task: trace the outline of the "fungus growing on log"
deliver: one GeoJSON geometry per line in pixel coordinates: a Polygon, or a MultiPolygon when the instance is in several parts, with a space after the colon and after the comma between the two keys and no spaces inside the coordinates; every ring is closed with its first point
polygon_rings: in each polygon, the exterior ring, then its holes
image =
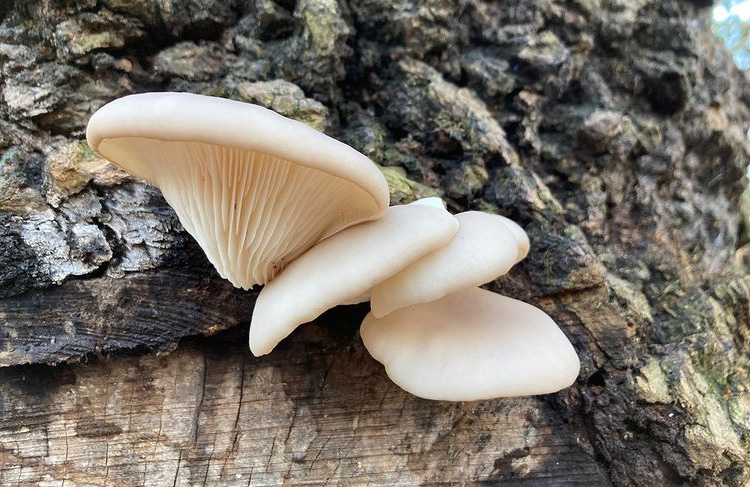
{"type": "Polygon", "coordinates": [[[341,304],[346,304],[364,299],[371,288],[423,256],[448,244],[458,229],[458,221],[446,210],[423,204],[409,204],[389,208],[382,218],[347,228],[316,245],[293,262],[260,292],[253,313],[249,340],[251,351],[256,355],[268,354],[279,342],[301,324],[312,320],[328,309],[341,304]]]}
{"type": "Polygon", "coordinates": [[[356,150],[305,125],[259,106],[220,98],[183,93],[147,93],[123,97],[102,107],[91,117],[87,129],[88,142],[95,152],[138,177],[158,186],[188,232],[195,238],[219,273],[237,287],[246,289],[269,281],[290,262],[321,240],[349,226],[380,217],[387,209],[389,198],[387,183],[376,165],[356,150]]]}
{"type": "Polygon", "coordinates": [[[193,235],[221,276],[243,289],[265,283],[256,301],[248,341],[254,355],[266,354],[299,325],[312,320],[331,307],[372,298],[372,311],[365,319],[360,332],[366,347],[398,385],[418,396],[432,399],[465,400],[547,393],[569,386],[578,374],[579,361],[570,343],[548,315],[535,307],[476,287],[505,273],[529,252],[529,240],[522,228],[506,217],[473,211],[451,216],[440,198],[427,198],[411,204],[388,208],[388,187],[377,166],[361,153],[305,125],[258,106],[219,98],[181,93],[152,93],[128,96],[105,105],[92,116],[87,129],[87,141],[98,154],[159,187],[189,233],[193,235]]]}
{"type": "Polygon", "coordinates": [[[479,288],[471,288],[448,295],[434,302],[401,308],[381,318],[368,314],[362,324],[360,332],[364,343],[371,355],[385,366],[388,376],[403,389],[420,397],[439,400],[464,401],[552,393],[569,386],[576,380],[580,365],[574,349],[564,334],[548,315],[532,305],[479,288]]]}
{"type": "Polygon", "coordinates": [[[508,272],[513,265],[525,256],[520,247],[524,245],[528,249],[528,239],[524,231],[513,222],[517,229],[510,229],[506,219],[500,216],[477,211],[469,211],[454,215],[459,223],[459,230],[447,245],[423,257],[376,286],[371,291],[371,306],[373,315],[378,318],[405,306],[433,301],[459,290],[484,284],[508,272]]]}

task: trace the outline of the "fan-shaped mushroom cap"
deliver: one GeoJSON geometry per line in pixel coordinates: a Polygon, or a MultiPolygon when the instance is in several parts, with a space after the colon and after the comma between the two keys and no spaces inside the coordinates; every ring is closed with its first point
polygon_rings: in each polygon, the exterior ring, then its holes
{"type": "Polygon", "coordinates": [[[382,218],[351,227],[332,236],[318,244],[294,261],[259,293],[253,313],[249,339],[251,351],[257,356],[268,353],[300,324],[313,320],[328,309],[343,303],[349,303],[362,296],[375,285],[422,256],[448,243],[458,229],[458,221],[447,211],[427,205],[410,204],[390,208],[382,218]]]}
{"type": "Polygon", "coordinates": [[[458,231],[449,244],[423,257],[376,286],[370,292],[372,314],[379,318],[395,310],[406,306],[433,301],[456,291],[472,287],[476,287],[508,272],[516,262],[519,255],[518,232],[525,237],[525,232],[513,222],[517,229],[510,228],[504,217],[476,211],[469,211],[455,215],[460,225],[458,231]]]}
{"type": "Polygon", "coordinates": [[[124,97],[105,105],[92,116],[87,129],[87,139],[94,151],[128,171],[160,187],[165,198],[175,210],[186,230],[194,236],[220,274],[236,286],[247,289],[258,283],[265,283],[289,262],[319,241],[353,224],[377,218],[387,210],[389,199],[387,183],[378,169],[368,158],[351,148],[301,123],[286,118],[262,107],[225,99],[184,93],[148,93],[124,97]]]}
{"type": "Polygon", "coordinates": [[[412,394],[428,399],[462,401],[552,393],[571,385],[577,377],[580,364],[572,345],[550,317],[534,306],[478,288],[471,288],[447,296],[437,301],[401,309],[379,319],[369,313],[364,320],[360,331],[364,344],[371,355],[385,366],[388,376],[399,386],[412,394]]]}

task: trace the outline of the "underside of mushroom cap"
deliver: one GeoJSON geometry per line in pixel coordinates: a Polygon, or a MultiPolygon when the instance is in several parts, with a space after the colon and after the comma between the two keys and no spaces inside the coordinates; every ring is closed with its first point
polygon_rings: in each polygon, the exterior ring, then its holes
{"type": "Polygon", "coordinates": [[[120,98],[104,106],[92,116],[87,129],[88,144],[100,155],[159,187],[189,233],[194,236],[220,274],[235,285],[246,289],[268,281],[289,262],[321,240],[351,225],[380,217],[387,209],[389,198],[387,183],[375,164],[354,149],[305,125],[258,106],[219,98],[182,93],[147,93],[120,98]]]}
{"type": "Polygon", "coordinates": [[[438,400],[464,401],[543,394],[555,392],[571,385],[578,375],[580,363],[573,347],[554,321],[545,313],[534,306],[478,288],[472,288],[454,293],[434,302],[401,309],[379,319],[368,313],[360,330],[364,344],[371,355],[385,366],[388,376],[403,389],[419,397],[438,400]]]}
{"type": "Polygon", "coordinates": [[[257,356],[268,353],[300,324],[310,321],[334,306],[360,299],[375,285],[424,255],[448,243],[458,229],[458,221],[445,210],[426,205],[409,204],[390,208],[382,218],[354,226],[340,232],[321,242],[293,262],[260,292],[254,308],[249,337],[251,351],[257,356]]]}
{"type": "Polygon", "coordinates": [[[423,257],[376,286],[370,292],[372,314],[379,318],[395,310],[406,306],[433,301],[459,290],[478,286],[507,273],[516,262],[519,255],[518,230],[525,236],[522,229],[510,229],[505,218],[497,215],[475,211],[469,211],[455,215],[460,225],[459,230],[449,244],[423,257]]]}

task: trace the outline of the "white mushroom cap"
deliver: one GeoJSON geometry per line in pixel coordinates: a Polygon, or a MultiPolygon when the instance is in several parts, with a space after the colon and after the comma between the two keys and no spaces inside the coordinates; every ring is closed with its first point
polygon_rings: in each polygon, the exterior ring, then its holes
{"type": "Polygon", "coordinates": [[[524,229],[516,222],[506,217],[498,215],[513,234],[518,246],[518,255],[516,259],[516,263],[521,261],[529,254],[530,244],[528,236],[524,229]]]}
{"type": "Polygon", "coordinates": [[[220,274],[235,285],[246,289],[269,280],[289,262],[319,241],[351,225],[380,217],[387,209],[389,198],[387,183],[375,164],[355,150],[301,123],[286,118],[262,107],[225,99],[184,93],[148,93],[124,97],[105,105],[92,116],[87,129],[87,139],[94,151],[128,171],[160,187],[165,198],[175,210],[186,230],[194,236],[220,274]]]}
{"type": "Polygon", "coordinates": [[[409,204],[418,204],[432,206],[436,208],[442,209],[446,209],[446,205],[442,198],[438,197],[424,197],[426,198],[417,199],[409,204]]]}
{"type": "Polygon", "coordinates": [[[439,400],[465,401],[552,393],[571,385],[578,375],[580,364],[572,345],[550,317],[534,306],[478,288],[472,288],[449,295],[437,301],[401,309],[379,319],[369,313],[364,320],[360,332],[366,348],[374,358],[383,364],[389,377],[404,390],[423,398],[439,400]]]}
{"type": "Polygon", "coordinates": [[[481,285],[507,273],[517,261],[520,254],[518,240],[519,231],[525,238],[525,232],[517,225],[511,221],[517,228],[511,228],[504,217],[476,211],[469,211],[455,215],[460,225],[459,230],[449,244],[423,257],[376,286],[370,292],[372,314],[379,318],[395,310],[406,306],[433,301],[456,291],[481,285]]]}
{"type": "Polygon", "coordinates": [[[337,305],[360,299],[375,285],[424,255],[448,243],[458,229],[458,221],[445,210],[426,205],[409,205],[390,207],[382,218],[346,229],[319,243],[293,262],[260,292],[253,312],[249,340],[251,351],[257,356],[268,353],[298,326],[314,319],[327,310],[337,305]]]}

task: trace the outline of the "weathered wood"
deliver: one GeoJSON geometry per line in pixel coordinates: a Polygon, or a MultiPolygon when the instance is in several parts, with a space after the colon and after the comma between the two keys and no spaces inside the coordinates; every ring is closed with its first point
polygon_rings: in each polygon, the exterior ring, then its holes
{"type": "Polygon", "coordinates": [[[33,290],[21,295],[0,300],[0,320],[14,325],[4,328],[5,337],[0,343],[0,364],[5,365],[32,363],[56,363],[80,358],[89,353],[138,348],[151,351],[168,351],[174,348],[179,339],[186,336],[212,334],[243,323],[249,323],[256,293],[237,290],[203,265],[140,274],[131,273],[121,279],[103,276],[82,280],[73,280],[51,289],[33,290]]]}
{"type": "Polygon", "coordinates": [[[538,398],[453,404],[420,400],[395,387],[364,349],[353,326],[341,326],[341,312],[318,324],[307,326],[277,352],[264,359],[251,358],[244,344],[233,344],[234,338],[214,343],[190,342],[169,355],[110,358],[59,367],[13,367],[0,372],[3,388],[0,428],[0,484],[22,486],[211,486],[234,487],[282,485],[459,485],[610,486],[591,455],[583,449],[570,425],[563,421],[553,404],[538,398]]]}

